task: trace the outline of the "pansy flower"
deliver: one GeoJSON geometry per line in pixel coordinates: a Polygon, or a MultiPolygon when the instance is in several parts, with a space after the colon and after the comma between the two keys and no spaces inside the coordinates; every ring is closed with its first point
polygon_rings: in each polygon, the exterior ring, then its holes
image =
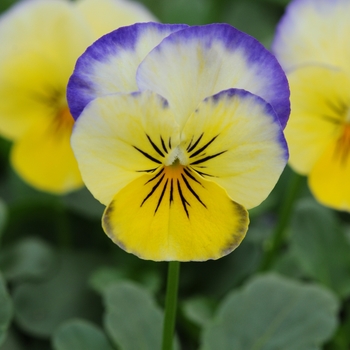
{"type": "Polygon", "coordinates": [[[322,203],[336,209],[350,211],[350,188],[349,184],[350,172],[350,17],[350,0],[295,0],[289,6],[277,29],[277,34],[273,44],[273,49],[282,65],[285,69],[290,82],[292,111],[286,131],[286,136],[290,150],[290,163],[293,169],[300,174],[307,175],[310,188],[315,197],[322,203]]]}
{"type": "Polygon", "coordinates": [[[120,0],[82,0],[75,3],[61,0],[32,0],[20,2],[0,17],[0,134],[14,142],[10,156],[12,165],[19,175],[30,184],[38,189],[55,193],[64,193],[81,187],[83,183],[70,144],[70,137],[73,121],[66,100],[66,87],[68,79],[72,72],[77,57],[97,38],[119,26],[133,23],[137,21],[149,21],[154,17],[139,5],[120,0]]]}
{"type": "Polygon", "coordinates": [[[145,259],[156,260],[200,261],[219,258],[229,253],[239,245],[246,233],[249,221],[247,210],[257,205],[266,198],[278,179],[287,161],[288,153],[283,133],[289,114],[289,90],[285,75],[274,56],[253,38],[225,24],[189,27],[182,25],[166,25],[147,23],[123,27],[100,38],[79,58],[68,86],[68,102],[73,116],[76,120],[72,136],[72,146],[85,183],[94,196],[106,206],[103,218],[103,227],[108,236],[123,249],[145,259]]]}

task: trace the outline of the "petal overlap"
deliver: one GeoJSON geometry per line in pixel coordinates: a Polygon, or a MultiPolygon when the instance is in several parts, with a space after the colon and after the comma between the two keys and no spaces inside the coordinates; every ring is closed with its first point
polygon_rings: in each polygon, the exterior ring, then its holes
{"type": "Polygon", "coordinates": [[[263,98],[273,106],[279,116],[282,127],[286,125],[289,113],[289,93],[287,80],[278,62],[261,44],[251,37],[226,24],[215,24],[202,27],[190,27],[174,33],[165,38],[157,47],[148,54],[138,68],[137,77],[137,82],[140,89],[148,89],[156,92],[166,98],[173,109],[179,124],[183,127],[187,118],[197,107],[202,100],[219,92],[233,87],[247,90],[263,98]]]}
{"type": "Polygon", "coordinates": [[[136,71],[140,63],[148,53],[166,37],[171,33],[187,26],[183,25],[167,25],[149,22],[151,23],[139,23],[135,25],[120,28],[109,34],[101,38],[86,50],[85,54],[78,59],[74,74],[70,79],[67,90],[67,95],[70,102],[70,107],[73,117],[76,119],[88,103],[95,98],[109,94],[119,92],[125,93],[139,90],[136,83],[136,71]]]}

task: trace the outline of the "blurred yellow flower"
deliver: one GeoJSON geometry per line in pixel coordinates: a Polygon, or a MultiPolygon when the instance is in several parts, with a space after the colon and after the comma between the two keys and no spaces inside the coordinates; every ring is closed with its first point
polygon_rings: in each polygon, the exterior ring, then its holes
{"type": "Polygon", "coordinates": [[[37,189],[59,194],[77,189],[83,185],[79,171],[69,143],[71,131],[74,122],[67,107],[66,96],[66,85],[77,58],[92,42],[102,35],[118,27],[136,22],[154,20],[154,17],[138,4],[121,0],[83,0],[73,3],[62,0],[31,0],[18,3],[0,17],[0,134],[14,142],[11,152],[11,162],[14,168],[22,178],[37,189]]]}
{"type": "Polygon", "coordinates": [[[73,117],[77,119],[72,133],[72,145],[85,183],[94,196],[107,206],[103,218],[103,227],[108,236],[123,249],[145,259],[156,260],[200,261],[220,258],[235,249],[245,236],[249,222],[247,210],[260,204],[268,195],[277,181],[287,161],[288,151],[282,132],[289,115],[289,90],[285,75],[275,58],[256,40],[228,25],[220,24],[197,27],[149,23],[120,28],[96,41],[79,59],[68,86],[68,101],[73,117]]]}
{"type": "Polygon", "coordinates": [[[350,144],[350,0],[296,0],[291,2],[277,29],[277,34],[273,44],[273,50],[282,65],[285,69],[290,83],[292,113],[285,132],[290,150],[290,163],[293,169],[300,174],[307,175],[311,191],[318,200],[325,205],[341,210],[350,211],[350,144]]]}

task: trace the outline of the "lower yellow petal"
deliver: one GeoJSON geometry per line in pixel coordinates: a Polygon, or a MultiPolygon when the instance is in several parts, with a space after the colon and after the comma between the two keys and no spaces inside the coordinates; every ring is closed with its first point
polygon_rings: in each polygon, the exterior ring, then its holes
{"type": "Polygon", "coordinates": [[[245,236],[249,221],[247,212],[244,207],[232,201],[221,187],[200,177],[193,171],[178,164],[163,168],[155,173],[143,176],[133,181],[116,195],[104,213],[103,222],[104,230],[111,239],[123,249],[144,259],[159,261],[168,260],[189,261],[204,261],[210,259],[217,259],[229,253],[237,247],[245,236]]]}
{"type": "Polygon", "coordinates": [[[19,140],[13,145],[11,156],[11,161],[14,168],[22,178],[32,186],[40,190],[46,191],[57,194],[61,194],[67,192],[80,188],[83,184],[77,164],[70,145],[70,138],[73,120],[67,109],[65,109],[55,118],[47,119],[46,123],[37,123],[19,140]]]}
{"type": "Polygon", "coordinates": [[[290,164],[295,171],[305,175],[309,173],[317,160],[322,155],[330,141],[338,137],[343,122],[345,121],[350,89],[350,78],[343,72],[335,68],[330,68],[314,65],[316,66],[304,66],[294,71],[289,75],[289,79],[291,91],[291,115],[285,131],[290,153],[290,164]]]}
{"type": "Polygon", "coordinates": [[[308,179],[310,188],[315,197],[322,203],[327,206],[340,210],[350,211],[350,186],[349,182],[350,174],[350,126],[346,126],[343,130],[342,136],[335,141],[331,142],[323,154],[312,169],[308,179]]]}

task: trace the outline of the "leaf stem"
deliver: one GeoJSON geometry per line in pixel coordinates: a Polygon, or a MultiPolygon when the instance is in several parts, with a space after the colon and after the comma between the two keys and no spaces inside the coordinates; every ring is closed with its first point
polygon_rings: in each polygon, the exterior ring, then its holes
{"type": "Polygon", "coordinates": [[[167,287],[165,305],[165,311],[163,333],[163,337],[162,350],[172,350],[175,326],[177,303],[178,288],[180,269],[180,262],[176,261],[171,261],[168,266],[168,270],[167,287]]]}
{"type": "Polygon", "coordinates": [[[283,242],[285,238],[285,234],[287,225],[289,224],[295,201],[298,196],[301,186],[303,182],[303,176],[293,172],[288,188],[280,209],[278,217],[279,218],[276,226],[271,238],[270,244],[268,246],[263,257],[262,262],[260,267],[260,271],[265,271],[269,269],[275,260],[283,242]]]}

